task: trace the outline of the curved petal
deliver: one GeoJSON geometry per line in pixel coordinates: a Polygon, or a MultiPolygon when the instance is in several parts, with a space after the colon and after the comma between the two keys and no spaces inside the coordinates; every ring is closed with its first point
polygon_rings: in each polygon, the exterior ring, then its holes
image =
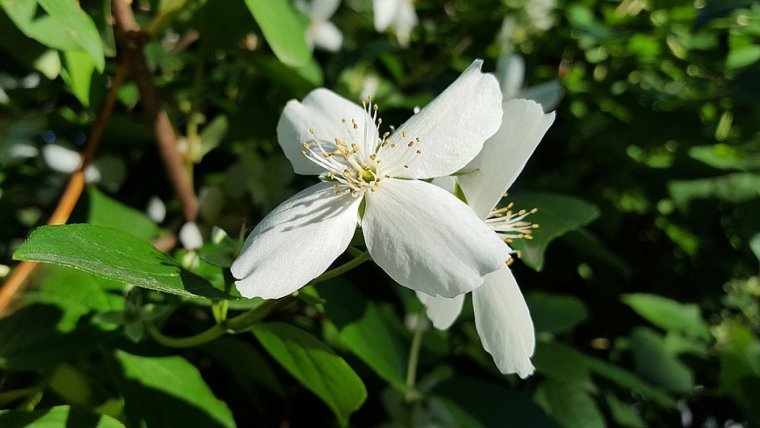
{"type": "Polygon", "coordinates": [[[396,16],[401,0],[373,0],[373,5],[374,23],[377,31],[383,31],[390,26],[396,16]]]}
{"type": "Polygon", "coordinates": [[[323,168],[305,158],[302,154],[304,142],[315,138],[310,131],[314,130],[316,137],[327,150],[331,150],[335,147],[334,142],[335,138],[339,138],[349,143],[358,143],[364,152],[373,149],[377,141],[377,128],[372,122],[367,113],[358,105],[327,89],[320,88],[314,90],[307,95],[302,102],[295,100],[290,100],[286,105],[277,127],[278,140],[286,156],[293,166],[295,172],[299,174],[316,175],[325,172],[323,168]],[[350,127],[351,119],[356,119],[358,127],[356,130],[350,127]],[[349,126],[342,122],[343,118],[348,120],[349,126]]]}
{"type": "Polygon", "coordinates": [[[453,298],[448,298],[437,296],[432,296],[416,290],[417,297],[425,307],[427,316],[431,321],[435,328],[441,330],[447,330],[453,323],[460,314],[464,302],[465,294],[458,295],[453,298]]]}
{"type": "Polygon", "coordinates": [[[504,101],[516,98],[524,81],[525,65],[523,57],[518,54],[509,54],[500,57],[497,65],[496,76],[500,84],[504,101]]]}
{"type": "Polygon", "coordinates": [[[532,86],[525,89],[519,93],[518,98],[533,100],[541,104],[544,112],[552,111],[557,107],[563,95],[563,88],[559,81],[555,80],[554,80],[532,86]]]}
{"type": "Polygon", "coordinates": [[[275,299],[288,295],[324,272],[330,265],[348,246],[356,228],[358,220],[358,208],[361,198],[353,198],[346,195],[338,196],[329,182],[314,185],[300,192],[277,207],[259,223],[248,237],[240,254],[231,267],[238,291],[245,297],[261,297],[267,299],[275,299]]]}
{"type": "Polygon", "coordinates": [[[410,139],[419,138],[418,148],[422,153],[409,165],[408,176],[415,178],[430,178],[448,175],[462,168],[480,152],[484,142],[498,130],[502,119],[501,93],[496,79],[493,75],[481,73],[482,60],[476,60],[465,70],[461,76],[429,104],[403,124],[390,138],[391,141],[406,141],[410,139]]]}
{"type": "Polygon", "coordinates": [[[432,184],[416,180],[391,179],[382,180],[376,191],[366,194],[366,207],[362,222],[363,231],[368,250],[374,261],[396,281],[402,285],[434,296],[438,295],[451,298],[473,290],[482,284],[484,275],[500,268],[509,256],[509,249],[487,225],[476,216],[468,206],[446,191],[432,184]]]}
{"type": "Polygon", "coordinates": [[[343,38],[342,32],[332,23],[327,21],[319,24],[313,27],[310,32],[311,37],[315,46],[326,51],[335,52],[341,49],[343,38]]]}
{"type": "Polygon", "coordinates": [[[466,197],[468,203],[479,216],[485,218],[520,173],[538,144],[555,119],[555,113],[544,114],[539,104],[528,100],[512,100],[504,103],[504,121],[498,132],[486,142],[480,154],[463,169],[470,172],[458,177],[460,186],[466,197]]]}
{"type": "Polygon", "coordinates": [[[340,4],[340,0],[312,0],[310,14],[312,21],[325,21],[334,15],[340,4]]]}
{"type": "Polygon", "coordinates": [[[535,335],[533,325],[528,308],[511,271],[507,266],[503,266],[500,270],[486,276],[484,284],[473,292],[473,304],[475,316],[476,328],[481,339],[484,349],[491,354],[496,365],[502,373],[517,373],[521,378],[525,378],[533,373],[534,368],[530,360],[535,348],[535,335]]]}

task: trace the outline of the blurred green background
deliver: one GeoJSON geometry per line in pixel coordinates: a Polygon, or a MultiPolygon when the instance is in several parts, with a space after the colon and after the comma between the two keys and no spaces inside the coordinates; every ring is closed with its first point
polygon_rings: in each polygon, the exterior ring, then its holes
{"type": "MultiPolygon", "coordinates": [[[[187,150],[184,157],[201,201],[198,223],[207,244],[198,252],[174,249],[172,256],[216,285],[226,281],[212,258],[225,256],[224,241],[210,239],[215,225],[234,237],[313,179],[294,175],[276,141],[275,127],[285,102],[322,85],[355,100],[373,91],[386,123],[399,124],[448,85],[474,58],[484,58],[487,72],[513,54],[524,58],[524,78],[511,74],[524,89],[555,80],[562,89],[555,122],[509,193],[518,208],[539,208],[533,240],[514,243],[523,257],[512,266],[530,307],[537,331],[536,374],[526,380],[500,375],[481,346],[468,308],[449,332],[428,331],[423,339],[417,396],[410,398],[402,386],[411,333],[404,324],[421,310],[411,291],[397,286],[370,262],[339,280],[316,288],[323,301],[303,302],[270,317],[307,330],[346,360],[367,387],[367,399],[351,418],[352,426],[530,427],[760,426],[760,31],[760,3],[747,1],[555,0],[415,0],[419,22],[403,47],[392,32],[376,32],[370,0],[344,0],[330,20],[344,33],[338,52],[306,51],[293,41],[309,26],[309,17],[296,11],[289,2],[272,1],[274,13],[257,12],[256,1],[134,0],[133,8],[141,27],[151,30],[144,54],[173,124],[187,150]],[[277,32],[291,23],[300,33],[277,32]]],[[[151,426],[331,426],[337,424],[326,399],[269,353],[250,333],[185,350],[164,349],[142,333],[144,320],[160,319],[164,330],[181,337],[213,323],[207,306],[147,291],[123,293],[123,286],[62,267],[38,268],[14,313],[0,320],[0,407],[7,409],[53,409],[34,420],[63,417],[151,426]]],[[[86,15],[76,12],[76,2],[2,0],[0,26],[0,280],[15,264],[11,255],[36,226],[45,224],[78,160],[87,135],[119,64],[108,0],[79,0],[86,15]]],[[[161,162],[133,80],[123,86],[94,163],[97,170],[70,222],[100,224],[124,229],[145,240],[176,234],[184,221],[161,162]],[[145,209],[156,215],[156,198],[165,202],[166,217],[151,221],[145,209]]],[[[31,420],[14,412],[0,414],[0,426],[23,426],[31,420]]]]}

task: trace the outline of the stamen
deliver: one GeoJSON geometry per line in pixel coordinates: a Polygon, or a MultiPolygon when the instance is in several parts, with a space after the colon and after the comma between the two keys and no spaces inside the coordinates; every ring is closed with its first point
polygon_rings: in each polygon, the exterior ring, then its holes
{"type": "Polygon", "coordinates": [[[525,221],[526,217],[537,212],[536,207],[528,211],[522,209],[516,212],[512,211],[514,204],[510,202],[506,207],[492,210],[485,221],[507,243],[511,243],[513,239],[524,239],[528,240],[532,239],[532,230],[538,228],[538,224],[525,221]]]}

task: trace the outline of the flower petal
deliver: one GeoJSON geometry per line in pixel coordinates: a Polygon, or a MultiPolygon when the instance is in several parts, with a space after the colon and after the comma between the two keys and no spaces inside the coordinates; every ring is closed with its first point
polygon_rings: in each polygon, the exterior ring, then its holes
{"type": "Polygon", "coordinates": [[[486,142],[480,154],[463,169],[470,172],[459,177],[459,183],[468,203],[479,216],[485,218],[522,170],[543,136],[554,121],[555,113],[544,114],[539,104],[528,100],[512,100],[504,103],[504,120],[498,132],[486,142]]]}
{"type": "Polygon", "coordinates": [[[525,65],[523,57],[518,54],[508,54],[499,58],[496,71],[496,76],[501,86],[502,93],[504,101],[516,98],[524,81],[525,65]]]}
{"type": "Polygon", "coordinates": [[[544,112],[553,111],[557,107],[563,95],[563,88],[559,81],[555,80],[554,80],[532,86],[525,89],[519,93],[518,98],[533,100],[541,104],[544,112]]]}
{"type": "Polygon", "coordinates": [[[400,0],[373,0],[373,10],[375,27],[377,31],[383,31],[390,26],[397,14],[400,6],[400,0]]]}
{"type": "Polygon", "coordinates": [[[366,206],[362,226],[368,250],[374,261],[401,285],[435,296],[452,297],[471,291],[482,284],[484,275],[500,268],[509,256],[509,249],[485,223],[476,217],[470,208],[454,196],[433,184],[415,180],[403,180],[390,178],[382,181],[375,192],[366,193],[366,206]]]}
{"type": "Polygon", "coordinates": [[[525,378],[533,373],[534,368],[530,360],[535,348],[535,335],[533,325],[528,308],[511,271],[508,267],[504,266],[499,270],[486,276],[484,284],[473,292],[473,304],[475,316],[476,328],[481,339],[484,349],[491,354],[499,370],[503,373],[517,373],[521,378],[525,378]]]}
{"type": "Polygon", "coordinates": [[[416,290],[417,297],[425,307],[427,316],[431,321],[435,328],[441,330],[445,330],[449,328],[460,314],[464,302],[465,294],[459,295],[453,298],[448,298],[437,296],[432,296],[416,290]]]}
{"type": "Polygon", "coordinates": [[[296,174],[315,175],[324,172],[323,168],[310,161],[302,155],[304,141],[312,141],[314,137],[309,130],[314,130],[316,137],[328,151],[334,148],[335,138],[339,138],[347,142],[352,142],[362,145],[362,149],[365,153],[373,148],[377,141],[377,129],[365,111],[358,105],[327,89],[320,88],[314,90],[307,95],[302,102],[295,100],[290,100],[286,105],[277,127],[278,140],[286,156],[290,160],[296,174]],[[350,127],[351,119],[356,119],[358,127],[356,131],[350,127]],[[343,123],[341,119],[347,119],[348,125],[343,123]]]}
{"type": "Polygon", "coordinates": [[[476,60],[463,72],[461,76],[429,104],[403,124],[390,138],[391,141],[402,142],[416,138],[420,139],[418,147],[422,154],[409,164],[408,177],[417,178],[430,178],[449,175],[465,166],[482,148],[484,142],[498,130],[502,119],[501,94],[497,80],[493,75],[481,73],[482,60],[476,60]]]}
{"type": "Polygon", "coordinates": [[[393,24],[400,45],[404,47],[408,46],[411,32],[418,22],[418,18],[412,2],[408,0],[400,2],[393,24]]]}
{"type": "Polygon", "coordinates": [[[325,21],[334,15],[340,4],[340,0],[312,0],[310,13],[309,14],[312,21],[325,21]]]}
{"type": "Polygon", "coordinates": [[[327,51],[334,52],[340,50],[343,40],[342,32],[332,23],[328,21],[325,21],[313,26],[310,30],[309,37],[313,40],[314,46],[327,51]]]}
{"type": "Polygon", "coordinates": [[[358,220],[358,207],[362,199],[336,195],[331,183],[323,182],[307,188],[281,204],[262,220],[248,237],[240,254],[231,267],[238,291],[245,297],[258,297],[273,299],[285,296],[300,288],[325,271],[330,265],[348,246],[356,228],[358,220]]]}

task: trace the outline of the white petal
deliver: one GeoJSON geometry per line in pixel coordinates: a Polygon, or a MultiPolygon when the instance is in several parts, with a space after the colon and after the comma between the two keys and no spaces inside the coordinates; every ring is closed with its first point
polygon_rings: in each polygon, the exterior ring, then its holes
{"type": "Polygon", "coordinates": [[[401,1],[393,23],[399,43],[403,46],[408,46],[409,36],[412,30],[418,24],[418,19],[413,5],[411,1],[401,1]]]}
{"type": "Polygon", "coordinates": [[[415,178],[429,178],[449,175],[465,166],[482,148],[484,142],[498,130],[502,119],[501,94],[498,83],[494,76],[480,72],[482,61],[477,59],[461,76],[429,104],[403,124],[390,138],[391,141],[405,141],[403,136],[405,131],[407,139],[420,138],[418,148],[422,152],[414,161],[409,164],[408,175],[415,178]]]}
{"type": "Polygon", "coordinates": [[[307,188],[284,202],[267,215],[254,229],[248,237],[240,254],[231,267],[238,291],[245,297],[261,297],[267,299],[276,299],[290,294],[327,270],[330,265],[348,246],[356,228],[358,220],[358,208],[362,198],[353,198],[347,195],[336,195],[331,183],[323,182],[307,188]]]}
{"type": "Polygon", "coordinates": [[[204,241],[202,237],[201,233],[196,223],[192,222],[186,222],[181,228],[178,234],[178,238],[182,246],[186,249],[190,250],[194,250],[199,248],[203,246],[204,241]]]}
{"type": "Polygon", "coordinates": [[[325,21],[334,15],[336,11],[340,4],[340,0],[313,0],[311,4],[311,9],[309,14],[313,22],[314,21],[325,21]]]}
{"type": "Polygon", "coordinates": [[[319,141],[327,148],[334,147],[334,138],[340,138],[347,142],[354,142],[362,145],[362,150],[370,150],[365,145],[374,147],[377,140],[377,129],[368,118],[367,113],[358,105],[327,89],[319,88],[309,93],[302,102],[291,100],[287,103],[277,127],[278,140],[286,156],[290,161],[297,174],[314,175],[322,173],[324,169],[305,158],[302,154],[304,142],[313,140],[310,130],[314,130],[319,141]],[[347,119],[350,125],[352,118],[356,120],[359,126],[358,133],[359,137],[342,122],[343,118],[347,119]],[[369,134],[366,139],[360,136],[365,130],[369,134]],[[365,122],[369,125],[365,129],[365,122]]]}
{"type": "Polygon", "coordinates": [[[432,179],[432,184],[442,188],[443,189],[452,194],[455,194],[457,182],[456,177],[452,176],[443,176],[445,177],[440,177],[432,179]]]}
{"type": "Polygon", "coordinates": [[[479,216],[485,218],[522,170],[543,136],[554,121],[555,113],[544,114],[539,104],[528,100],[512,100],[504,103],[504,120],[498,132],[486,142],[481,153],[469,164],[464,169],[467,173],[459,177],[459,183],[468,203],[479,216]]]}
{"type": "Polygon", "coordinates": [[[51,169],[57,172],[68,174],[72,173],[78,169],[81,161],[81,155],[77,152],[57,144],[49,144],[42,147],[44,161],[51,169]]]}
{"type": "Polygon", "coordinates": [[[327,51],[334,52],[340,50],[343,40],[342,32],[331,22],[325,21],[313,26],[310,31],[310,35],[316,47],[327,51]]]}
{"type": "Polygon", "coordinates": [[[473,303],[477,330],[485,350],[491,354],[496,365],[502,373],[517,373],[521,378],[525,378],[533,373],[534,368],[530,360],[535,348],[535,335],[533,325],[528,308],[511,271],[508,267],[504,266],[498,271],[488,275],[483,285],[473,292],[473,303]]]}
{"type": "Polygon", "coordinates": [[[496,76],[500,83],[504,101],[515,98],[519,92],[524,80],[525,66],[524,60],[522,56],[518,54],[509,54],[499,58],[497,66],[496,76]]]}
{"type": "Polygon", "coordinates": [[[382,181],[376,191],[366,194],[366,207],[362,223],[363,231],[368,250],[374,261],[401,285],[435,296],[452,297],[471,291],[482,284],[484,275],[500,268],[509,256],[509,249],[484,222],[477,218],[469,207],[451,194],[432,184],[416,180],[403,180],[390,178],[382,181]]]}
{"type": "Polygon", "coordinates": [[[531,86],[525,89],[518,95],[518,98],[533,100],[540,104],[545,112],[553,111],[559,103],[563,95],[563,89],[559,81],[555,80],[531,86]]]}
{"type": "Polygon", "coordinates": [[[383,31],[391,25],[398,11],[400,0],[373,0],[373,10],[375,27],[377,31],[383,31]]]}
{"type": "Polygon", "coordinates": [[[453,298],[448,298],[437,296],[432,296],[416,290],[416,295],[425,307],[427,316],[431,321],[435,328],[441,330],[446,330],[452,325],[460,313],[464,302],[465,294],[459,295],[453,298]]]}

